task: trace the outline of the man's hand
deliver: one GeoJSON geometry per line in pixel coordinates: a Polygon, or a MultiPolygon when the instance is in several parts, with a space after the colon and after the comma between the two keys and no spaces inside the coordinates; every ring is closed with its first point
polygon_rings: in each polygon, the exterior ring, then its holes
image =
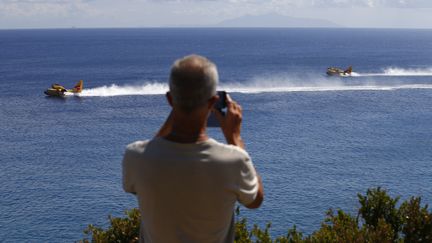
{"type": "Polygon", "coordinates": [[[221,126],[222,131],[226,139],[227,143],[238,146],[244,149],[244,144],[240,134],[241,133],[242,111],[242,107],[236,102],[227,94],[226,97],[227,107],[227,111],[225,115],[226,116],[222,115],[220,111],[213,109],[212,112],[214,112],[221,126]]]}

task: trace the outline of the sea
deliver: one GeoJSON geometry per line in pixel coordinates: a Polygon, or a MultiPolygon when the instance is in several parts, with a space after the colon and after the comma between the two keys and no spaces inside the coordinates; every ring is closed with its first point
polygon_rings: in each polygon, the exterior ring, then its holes
{"type": "MultiPolygon", "coordinates": [[[[109,225],[108,215],[123,216],[125,210],[137,207],[137,199],[122,190],[121,161],[126,145],[134,141],[152,138],[171,110],[165,98],[170,67],[176,59],[193,53],[206,56],[218,66],[220,77],[219,90],[226,90],[243,108],[242,136],[258,172],[262,175],[265,191],[265,200],[261,208],[252,210],[240,207],[240,217],[246,217],[249,225],[258,224],[261,228],[271,221],[270,231],[273,237],[285,235],[288,229],[295,226],[307,235],[319,229],[328,208],[341,209],[356,216],[359,206],[357,193],[365,194],[368,188],[384,187],[392,197],[400,196],[402,201],[414,196],[421,196],[424,204],[432,204],[432,30],[390,29],[200,28],[151,28],[147,29],[62,29],[0,30],[0,242],[75,242],[85,237],[83,231],[90,223],[104,228],[109,225]],[[85,80],[82,94],[56,98],[46,97],[43,91],[56,82],[70,89],[79,80],[85,80]],[[343,68],[353,66],[353,74],[349,77],[326,77],[326,69],[332,66],[343,68]]],[[[219,128],[208,128],[209,135],[222,143],[224,139],[219,128]]]]}

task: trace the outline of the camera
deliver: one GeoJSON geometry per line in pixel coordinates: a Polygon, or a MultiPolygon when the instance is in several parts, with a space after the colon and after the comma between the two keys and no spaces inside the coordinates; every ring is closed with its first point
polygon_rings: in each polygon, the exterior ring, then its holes
{"type": "MultiPolygon", "coordinates": [[[[226,91],[217,91],[217,94],[219,97],[218,101],[214,104],[214,108],[220,112],[224,115],[225,115],[225,111],[227,107],[226,99],[226,95],[227,95],[226,91]]],[[[208,119],[207,123],[207,127],[220,127],[220,124],[215,115],[213,112],[211,112],[208,119]]]]}

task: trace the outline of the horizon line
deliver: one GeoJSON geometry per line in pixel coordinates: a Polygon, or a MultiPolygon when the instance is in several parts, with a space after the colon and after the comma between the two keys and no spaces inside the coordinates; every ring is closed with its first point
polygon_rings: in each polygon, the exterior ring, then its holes
{"type": "Polygon", "coordinates": [[[418,30],[432,30],[432,27],[350,27],[342,26],[334,27],[336,26],[328,27],[272,27],[270,26],[266,27],[262,27],[244,26],[246,27],[236,26],[231,27],[229,26],[168,26],[158,26],[126,27],[77,27],[74,26],[70,27],[26,27],[8,28],[4,28],[0,27],[0,31],[9,30],[75,30],[107,29],[370,29],[377,30],[381,29],[418,30]]]}

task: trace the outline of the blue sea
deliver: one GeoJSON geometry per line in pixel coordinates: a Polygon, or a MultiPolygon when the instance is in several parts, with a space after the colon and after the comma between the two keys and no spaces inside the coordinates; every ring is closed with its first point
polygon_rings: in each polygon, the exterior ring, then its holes
{"type": "MultiPolygon", "coordinates": [[[[228,91],[244,108],[243,136],[247,149],[264,181],[265,201],[259,210],[241,209],[241,216],[247,217],[249,223],[262,226],[272,221],[272,236],[284,235],[294,224],[303,232],[309,234],[318,229],[327,209],[340,208],[356,215],[358,208],[357,193],[365,193],[368,188],[381,186],[393,196],[401,196],[403,200],[413,196],[422,196],[425,203],[432,203],[432,30],[350,29],[58,29],[54,30],[0,30],[0,242],[73,242],[84,237],[83,231],[89,223],[107,227],[108,215],[121,216],[125,210],[138,206],[135,197],[122,191],[121,182],[121,160],[126,145],[132,141],[152,138],[171,110],[164,97],[170,67],[175,59],[193,53],[207,56],[218,65],[221,80],[219,89],[228,91]],[[68,96],[62,99],[45,97],[43,91],[55,82],[70,88],[80,79],[84,80],[84,91],[78,96],[68,96]],[[350,78],[330,78],[324,75],[328,66],[345,68],[351,65],[355,71],[350,78]]],[[[222,132],[212,127],[208,134],[223,142],[222,132]]]]}

